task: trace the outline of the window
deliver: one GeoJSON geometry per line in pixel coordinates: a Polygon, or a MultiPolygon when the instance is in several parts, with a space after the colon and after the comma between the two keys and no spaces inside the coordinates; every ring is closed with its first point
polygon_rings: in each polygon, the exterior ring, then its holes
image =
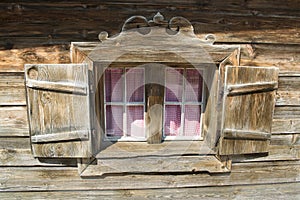
{"type": "Polygon", "coordinates": [[[106,139],[115,140],[119,139],[124,140],[145,140],[145,122],[144,118],[145,106],[144,72],[144,68],[107,68],[104,73],[105,91],[104,103],[105,105],[105,127],[106,139]]]}
{"type": "MultiPolygon", "coordinates": [[[[113,141],[115,140],[122,141],[146,141],[145,130],[146,125],[145,118],[145,88],[145,72],[144,68],[127,68],[115,67],[106,69],[104,74],[105,92],[104,98],[105,118],[105,139],[113,141]]],[[[167,67],[164,72],[165,73],[164,90],[164,114],[163,138],[166,140],[193,140],[201,138],[200,132],[200,128],[202,108],[204,107],[203,70],[199,70],[194,68],[173,68],[167,67]]]]}
{"type": "MultiPolygon", "coordinates": [[[[200,39],[195,36],[191,22],[181,17],[174,17],[168,22],[158,15],[149,21],[140,16],[128,19],[122,29],[122,33],[115,37],[107,38],[107,33],[99,35],[101,43],[82,43],[72,44],[72,60],[80,62],[76,64],[30,64],[25,66],[26,89],[32,151],[35,157],[52,158],[80,158],[82,170],[86,169],[85,163],[89,164],[89,160],[98,159],[98,163],[105,161],[116,164],[123,169],[107,167],[108,173],[155,172],[189,172],[199,171],[228,172],[228,162],[221,159],[230,155],[266,153],[270,142],[273,112],[275,103],[275,91],[278,86],[278,69],[274,67],[239,66],[240,47],[236,45],[215,45],[212,40],[200,39]],[[137,23],[130,23],[136,19],[140,20],[138,26],[146,28],[141,31],[125,31],[137,23]],[[151,111],[160,113],[157,121],[148,128],[151,111]],[[154,77],[162,82],[155,85],[148,81],[149,77],[154,77]],[[136,168],[136,162],[143,163],[146,168],[136,168]],[[168,141],[155,145],[156,141],[161,142],[161,136],[168,141]],[[165,162],[166,168],[161,169],[160,160],[165,162]],[[151,107],[158,104],[162,106],[156,110],[151,107]],[[190,141],[196,139],[200,139],[203,135],[203,141],[190,141]],[[169,29],[177,26],[177,32],[169,29]],[[209,147],[208,151],[202,152],[204,147],[209,147]],[[172,67],[161,68],[161,64],[172,67]],[[129,161],[128,157],[132,165],[126,167],[129,161]],[[155,66],[161,70],[158,74],[155,66]],[[148,141],[146,142],[130,142],[128,141],[148,141]],[[178,154],[182,160],[178,162],[178,154]],[[201,165],[206,160],[207,164],[201,165]],[[143,66],[150,63],[147,67],[143,66]]],[[[98,165],[96,171],[103,175],[103,166],[98,165]]]]}
{"type": "Polygon", "coordinates": [[[203,105],[203,96],[204,91],[203,88],[204,84],[203,79],[203,71],[193,68],[181,68],[177,69],[167,68],[165,74],[165,84],[164,117],[164,135],[166,139],[200,139],[200,130],[201,116],[203,105]]]}

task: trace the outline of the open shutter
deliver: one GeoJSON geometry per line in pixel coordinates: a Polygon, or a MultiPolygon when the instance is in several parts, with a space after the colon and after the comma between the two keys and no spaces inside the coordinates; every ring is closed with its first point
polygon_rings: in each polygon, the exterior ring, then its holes
{"type": "Polygon", "coordinates": [[[219,155],[249,154],[268,152],[268,146],[270,141],[271,133],[272,121],[275,103],[275,91],[278,86],[278,69],[274,67],[269,67],[225,66],[224,95],[223,100],[221,126],[221,137],[219,143],[219,155]]]}
{"type": "Polygon", "coordinates": [[[89,84],[89,77],[88,66],[85,64],[41,64],[37,65],[25,65],[25,73],[27,97],[28,111],[32,149],[33,153],[35,157],[57,157],[74,158],[91,157],[92,150],[91,139],[91,132],[92,128],[91,124],[90,109],[91,109],[89,99],[90,95],[89,84]]]}

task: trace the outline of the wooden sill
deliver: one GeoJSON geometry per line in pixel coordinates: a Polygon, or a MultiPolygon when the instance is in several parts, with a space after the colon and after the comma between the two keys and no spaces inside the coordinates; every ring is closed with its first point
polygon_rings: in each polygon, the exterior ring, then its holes
{"type": "Polygon", "coordinates": [[[149,174],[192,173],[206,172],[213,173],[223,173],[230,172],[230,168],[225,162],[221,162],[215,155],[217,154],[208,148],[203,141],[169,141],[158,144],[148,144],[145,142],[118,142],[109,145],[99,153],[96,156],[96,164],[88,166],[80,175],[83,177],[97,177],[111,175],[138,174],[149,174]]]}

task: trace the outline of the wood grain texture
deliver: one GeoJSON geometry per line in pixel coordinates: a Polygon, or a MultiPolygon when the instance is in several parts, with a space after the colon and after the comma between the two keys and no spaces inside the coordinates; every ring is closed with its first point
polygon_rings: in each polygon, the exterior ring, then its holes
{"type": "Polygon", "coordinates": [[[29,131],[27,117],[26,107],[24,106],[11,106],[7,107],[0,107],[0,136],[3,137],[8,136],[6,137],[19,136],[29,136],[29,131]]]}
{"type": "Polygon", "coordinates": [[[26,105],[25,93],[24,74],[22,73],[0,73],[0,106],[13,106],[17,105],[18,106],[22,106],[26,105]]]}
{"type": "Polygon", "coordinates": [[[142,175],[106,176],[105,178],[95,179],[83,179],[78,176],[77,168],[67,167],[62,168],[40,167],[22,167],[0,168],[0,179],[1,183],[0,187],[0,191],[4,192],[13,191],[45,191],[80,190],[102,190],[125,189],[174,188],[196,187],[215,186],[225,186],[262,184],[281,183],[293,183],[299,181],[299,161],[283,161],[279,162],[239,163],[233,164],[231,174],[226,174],[210,175],[205,173],[195,174],[169,175],[157,176],[159,175],[142,175]]]}
{"type": "Polygon", "coordinates": [[[295,200],[299,198],[300,194],[298,188],[300,187],[300,183],[281,183],[279,184],[269,184],[253,185],[213,187],[204,187],[184,188],[178,189],[174,188],[164,189],[155,189],[133,190],[111,190],[77,191],[53,191],[28,193],[28,192],[0,193],[0,198],[3,199],[52,199],[73,199],[75,195],[76,198],[95,199],[93,200],[102,199],[108,200],[112,198],[115,199],[184,199],[190,200],[195,199],[244,199],[253,199],[251,198],[271,200],[278,198],[295,200]]]}
{"type": "Polygon", "coordinates": [[[134,174],[145,174],[155,173],[159,174],[168,173],[197,173],[201,172],[218,173],[230,172],[230,170],[224,165],[214,156],[172,156],[165,157],[149,156],[147,157],[140,157],[125,159],[98,159],[97,165],[92,165],[88,166],[86,170],[82,174],[81,172],[81,177],[93,177],[111,175],[134,174]]]}
{"type": "Polygon", "coordinates": [[[243,66],[239,67],[233,67],[227,66],[225,73],[225,96],[223,104],[224,109],[222,118],[223,128],[220,142],[219,151],[221,155],[228,154],[243,154],[252,153],[267,152],[271,133],[272,122],[275,103],[275,89],[277,88],[278,74],[278,69],[269,67],[247,67],[243,66]],[[273,84],[264,84],[268,82],[273,84]],[[249,87],[251,83],[255,84],[249,87]],[[249,92],[245,92],[247,88],[249,92]],[[233,130],[229,132],[229,134],[227,130],[233,130]],[[251,138],[248,137],[250,134],[251,138]]]}
{"type": "Polygon", "coordinates": [[[43,142],[45,143],[32,144],[33,152],[35,157],[89,157],[92,153],[91,144],[91,140],[87,140],[90,136],[92,128],[90,122],[90,114],[89,93],[89,82],[87,65],[83,64],[39,65],[25,65],[26,84],[28,97],[28,108],[30,127],[30,133],[32,137],[32,142],[43,142]],[[78,142],[72,142],[75,138],[78,142]],[[32,84],[35,80],[36,84],[32,84]]]}

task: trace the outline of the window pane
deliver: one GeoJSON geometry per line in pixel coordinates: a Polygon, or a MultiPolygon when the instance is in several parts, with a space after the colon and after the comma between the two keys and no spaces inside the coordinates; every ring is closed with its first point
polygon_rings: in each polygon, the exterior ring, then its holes
{"type": "Polygon", "coordinates": [[[202,100],[202,84],[203,80],[201,75],[197,69],[187,69],[186,72],[186,77],[185,100],[189,102],[201,102],[202,100]]]}
{"type": "Polygon", "coordinates": [[[123,79],[122,81],[123,69],[121,68],[112,68],[110,69],[106,69],[105,72],[105,88],[106,102],[122,102],[123,100],[123,79]]]}
{"type": "Polygon", "coordinates": [[[142,106],[127,106],[127,136],[144,137],[145,137],[144,120],[144,107],[142,106]]]}
{"type": "Polygon", "coordinates": [[[126,72],[126,97],[127,95],[126,100],[129,102],[143,102],[144,98],[144,69],[140,68],[133,68],[131,69],[127,69],[126,72]]]}
{"type": "Polygon", "coordinates": [[[184,135],[187,136],[199,136],[200,134],[200,120],[201,110],[201,106],[195,105],[186,105],[185,108],[184,131],[184,135]]]}
{"type": "Polygon", "coordinates": [[[111,137],[112,136],[122,136],[123,134],[123,106],[107,105],[106,108],[106,132],[107,136],[111,137]]]}
{"type": "Polygon", "coordinates": [[[181,106],[179,105],[166,105],[165,108],[165,121],[164,130],[165,136],[177,136],[180,134],[181,118],[181,106]]]}
{"type": "Polygon", "coordinates": [[[166,101],[172,102],[176,102],[180,101],[181,103],[182,99],[183,80],[183,69],[167,69],[166,72],[166,92],[165,97],[166,95],[166,101]]]}

